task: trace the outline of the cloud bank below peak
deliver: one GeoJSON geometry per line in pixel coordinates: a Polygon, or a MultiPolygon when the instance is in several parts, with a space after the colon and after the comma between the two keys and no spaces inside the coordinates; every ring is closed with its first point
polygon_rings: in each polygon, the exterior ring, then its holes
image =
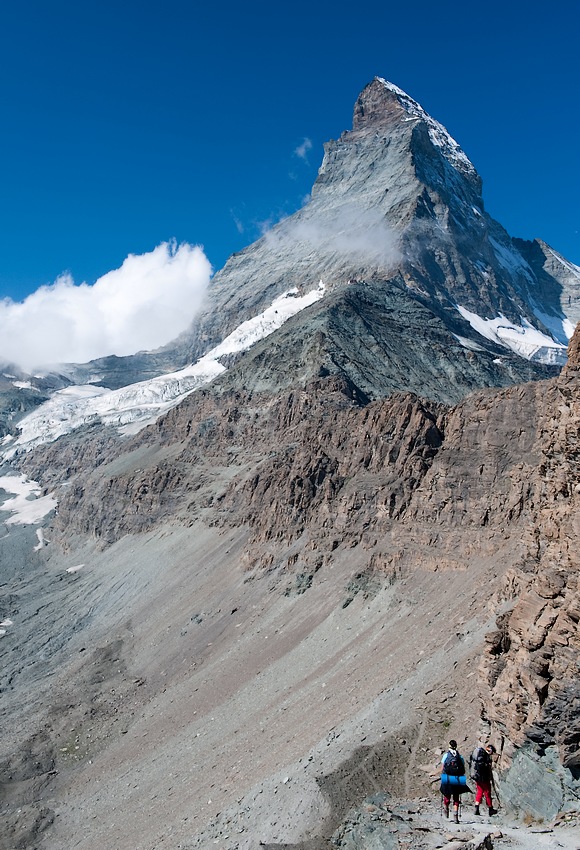
{"type": "Polygon", "coordinates": [[[84,283],[76,285],[69,274],[63,275],[51,285],[43,286],[19,303],[6,299],[0,303],[0,361],[16,364],[28,372],[45,369],[60,363],[80,363],[110,355],[124,356],[143,350],[153,350],[172,340],[188,327],[200,307],[211,276],[211,266],[201,247],[165,241],[149,253],[128,256],[119,268],[109,272],[90,285],[84,283]]]}

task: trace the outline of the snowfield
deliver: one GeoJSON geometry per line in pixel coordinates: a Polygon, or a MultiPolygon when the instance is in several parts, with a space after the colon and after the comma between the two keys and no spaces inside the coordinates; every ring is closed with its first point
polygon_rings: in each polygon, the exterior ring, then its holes
{"type": "Polygon", "coordinates": [[[4,439],[1,457],[6,462],[22,451],[27,451],[40,444],[50,442],[85,425],[95,423],[119,427],[126,433],[134,433],[154,421],[192,392],[213,380],[227,369],[219,360],[227,355],[245,351],[275,331],[294,315],[322,298],[325,293],[325,285],[320,281],[318,287],[299,297],[295,288],[276,298],[266,310],[241,324],[219,344],[197,362],[181,370],[114,390],[89,385],[68,387],[55,393],[49,400],[23,418],[19,423],[20,433],[16,439],[4,439]]]}
{"type": "Polygon", "coordinates": [[[0,477],[0,488],[14,496],[0,504],[0,511],[7,511],[13,514],[3,522],[7,525],[14,524],[38,524],[49,513],[57,507],[57,502],[52,494],[40,496],[41,489],[38,483],[29,480],[23,475],[10,475],[0,477]]]}
{"type": "Polygon", "coordinates": [[[521,325],[517,326],[501,315],[494,319],[485,319],[459,305],[455,305],[458,311],[480,335],[491,341],[510,349],[522,357],[531,361],[554,365],[565,365],[567,353],[567,346],[544,334],[532,326],[525,318],[521,316],[521,325]]]}

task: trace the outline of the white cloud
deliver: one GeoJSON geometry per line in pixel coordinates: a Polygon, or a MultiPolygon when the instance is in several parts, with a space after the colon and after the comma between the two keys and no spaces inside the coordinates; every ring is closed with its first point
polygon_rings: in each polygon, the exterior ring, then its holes
{"type": "Polygon", "coordinates": [[[296,148],[294,152],[296,156],[303,160],[307,162],[308,160],[307,154],[312,148],[312,142],[309,138],[305,137],[302,143],[296,148]]]}
{"type": "Polygon", "coordinates": [[[149,253],[128,256],[121,266],[98,279],[94,285],[75,285],[69,274],[59,277],[54,284],[42,287],[19,303],[6,299],[0,303],[0,359],[17,364],[28,371],[68,362],[82,363],[100,357],[114,354],[121,356],[156,348],[172,340],[188,327],[200,305],[211,276],[211,265],[200,247],[169,242],[161,244],[149,253]]]}
{"type": "Polygon", "coordinates": [[[379,211],[366,209],[354,203],[345,203],[340,207],[328,212],[326,217],[315,220],[301,219],[289,219],[278,227],[263,233],[273,247],[278,248],[286,242],[305,242],[318,252],[339,255],[353,262],[366,264],[373,263],[385,269],[391,269],[400,259],[399,235],[391,228],[379,211]]]}
{"type": "Polygon", "coordinates": [[[231,210],[231,214],[236,228],[239,234],[243,234],[245,230],[244,224],[243,223],[241,219],[232,211],[231,210]]]}
{"type": "Polygon", "coordinates": [[[257,222],[256,225],[258,229],[261,237],[266,236],[270,233],[272,228],[276,223],[274,218],[270,216],[270,218],[263,220],[257,222]]]}

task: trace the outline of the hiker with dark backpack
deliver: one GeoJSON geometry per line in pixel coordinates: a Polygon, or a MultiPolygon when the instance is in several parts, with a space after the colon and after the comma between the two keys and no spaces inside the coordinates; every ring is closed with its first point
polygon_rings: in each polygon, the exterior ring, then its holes
{"type": "Polygon", "coordinates": [[[468,791],[465,778],[465,765],[464,760],[458,751],[456,741],[452,739],[449,743],[449,748],[442,758],[441,763],[442,767],[441,780],[441,792],[443,795],[443,800],[445,816],[449,818],[449,810],[451,799],[453,799],[454,817],[455,823],[459,823],[459,813],[460,797],[461,793],[468,791]]]}
{"type": "Polygon", "coordinates": [[[493,775],[492,771],[493,763],[492,759],[496,751],[494,745],[488,744],[488,745],[476,747],[470,757],[470,773],[476,784],[475,803],[475,815],[480,815],[480,804],[484,796],[488,809],[488,814],[491,816],[497,814],[497,810],[493,806],[491,792],[491,788],[493,781],[493,775]]]}

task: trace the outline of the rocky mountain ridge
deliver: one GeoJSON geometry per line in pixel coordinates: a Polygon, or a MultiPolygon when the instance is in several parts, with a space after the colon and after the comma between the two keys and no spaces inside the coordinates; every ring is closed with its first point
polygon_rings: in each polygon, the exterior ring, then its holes
{"type": "MultiPolygon", "coordinates": [[[[550,818],[573,806],[578,792],[577,760],[578,558],[578,434],[580,425],[577,335],[571,344],[569,365],[559,378],[495,391],[485,389],[451,409],[406,395],[369,403],[343,381],[323,379],[311,389],[278,397],[202,390],[133,440],[95,472],[72,479],[50,534],[55,542],[95,539],[108,548],[172,527],[199,533],[199,520],[230,541],[246,527],[241,546],[233,546],[239,578],[292,606],[295,616],[335,585],[325,618],[335,611],[370,609],[393,594],[404,610],[415,596],[406,616],[418,617],[417,627],[444,653],[438,662],[448,689],[451,680],[466,717],[465,740],[479,723],[502,749],[502,799],[539,817],[550,818]],[[462,659],[459,669],[478,671],[478,702],[474,703],[472,682],[464,692],[441,658],[469,648],[482,658],[462,659]],[[539,769],[533,785],[522,791],[522,778],[539,769]],[[454,614],[448,612],[449,593],[455,597],[454,614]],[[455,623],[451,635],[445,621],[455,623]]],[[[396,631],[408,661],[398,667],[409,683],[421,668],[419,647],[410,645],[402,620],[396,631]]],[[[44,464],[55,473],[58,455],[48,459],[38,451],[28,458],[29,472],[42,478],[44,464]]],[[[380,760],[375,782],[385,782],[395,764],[407,764],[404,751],[380,760]]],[[[388,687],[379,713],[386,733],[392,689],[388,687]]],[[[245,598],[239,592],[222,600],[234,612],[245,598]]],[[[336,660],[332,679],[338,685],[348,670],[336,660]]],[[[273,643],[274,653],[290,671],[290,657],[273,643]]],[[[451,730],[462,729],[456,710],[447,715],[451,730]]],[[[305,625],[297,629],[293,640],[308,640],[305,625]]],[[[436,745],[436,721],[424,741],[436,745]]],[[[219,626],[220,644],[234,625],[219,626]]],[[[285,716],[291,729],[301,722],[291,713],[285,716]]],[[[347,796],[349,807],[357,800],[354,788],[347,796]]],[[[66,451],[59,460],[71,469],[66,451]]],[[[266,607],[257,623],[267,623],[266,607]]],[[[393,680],[385,671],[382,687],[393,680]]],[[[316,723],[329,724],[327,712],[316,723]]],[[[286,842],[304,850],[306,844],[286,842]]]]}
{"type": "MultiPolygon", "coordinates": [[[[353,129],[325,146],[325,154],[309,203],[249,248],[232,257],[211,283],[208,310],[201,316],[186,343],[193,358],[217,338],[218,328],[259,309],[260,301],[293,286],[304,287],[305,281],[322,279],[331,293],[342,289],[353,280],[372,281],[374,288],[388,290],[398,276],[410,301],[409,313],[418,302],[456,336],[487,346],[457,312],[457,304],[482,317],[502,316],[520,326],[522,315],[566,345],[562,324],[569,315],[568,336],[579,317],[577,270],[556,259],[552,250],[542,269],[545,294],[549,274],[553,285],[544,307],[539,304],[537,274],[503,228],[486,214],[481,196],[481,180],[460,147],[413,99],[378,77],[362,91],[354,109],[353,129]],[[247,283],[260,279],[260,288],[247,283]],[[548,325],[541,324],[538,308],[548,325]]],[[[544,250],[540,243],[534,243],[536,255],[544,250]]]]}

